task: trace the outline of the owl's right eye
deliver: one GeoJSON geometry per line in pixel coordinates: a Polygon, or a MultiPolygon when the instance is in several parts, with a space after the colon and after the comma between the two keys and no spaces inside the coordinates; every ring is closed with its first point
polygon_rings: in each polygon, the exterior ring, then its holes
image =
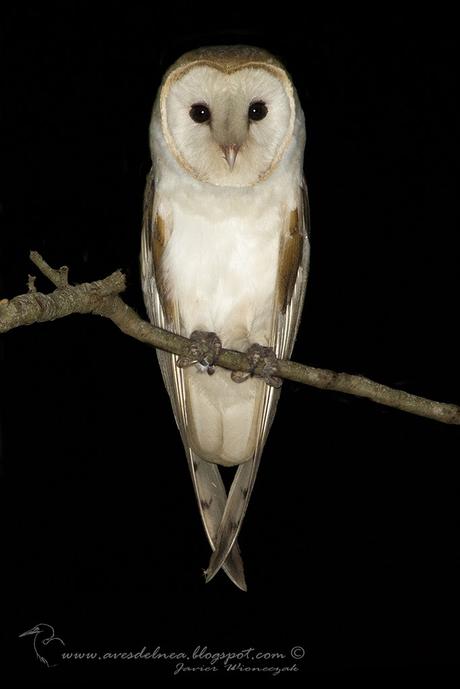
{"type": "Polygon", "coordinates": [[[192,120],[197,123],[205,123],[209,121],[211,117],[211,114],[209,109],[206,105],[201,103],[197,103],[192,105],[190,109],[189,114],[192,120]]]}

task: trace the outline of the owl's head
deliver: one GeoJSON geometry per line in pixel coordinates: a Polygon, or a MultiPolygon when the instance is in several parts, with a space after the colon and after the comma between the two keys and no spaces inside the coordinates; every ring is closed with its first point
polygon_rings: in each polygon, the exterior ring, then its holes
{"type": "Polygon", "coordinates": [[[160,128],[165,143],[181,167],[196,179],[220,186],[240,187],[253,185],[267,178],[279,163],[293,135],[295,121],[301,114],[291,81],[286,71],[276,59],[264,50],[243,46],[204,48],[185,54],[166,73],[159,91],[151,125],[151,137],[153,142],[160,128]]]}

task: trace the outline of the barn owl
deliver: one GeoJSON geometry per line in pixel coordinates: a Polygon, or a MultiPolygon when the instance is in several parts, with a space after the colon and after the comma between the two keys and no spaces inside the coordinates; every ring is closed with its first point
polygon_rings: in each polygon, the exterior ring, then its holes
{"type": "Polygon", "coordinates": [[[165,73],[154,105],[149,133],[152,162],[145,189],[141,260],[142,283],[147,312],[153,324],[191,338],[189,354],[181,357],[162,351],[156,352],[185,450],[204,527],[213,553],[205,573],[207,582],[222,568],[238,588],[247,590],[237,538],[252,492],[261,456],[278,402],[281,381],[276,375],[276,358],[290,358],[299,323],[306,284],[309,258],[307,190],[303,176],[303,155],[305,140],[304,115],[291,79],[282,64],[265,50],[244,46],[205,47],[185,54],[165,73]],[[262,376],[233,373],[213,365],[221,346],[247,352],[254,365],[264,366],[262,376]],[[235,467],[233,481],[227,496],[219,467],[235,467]]]}

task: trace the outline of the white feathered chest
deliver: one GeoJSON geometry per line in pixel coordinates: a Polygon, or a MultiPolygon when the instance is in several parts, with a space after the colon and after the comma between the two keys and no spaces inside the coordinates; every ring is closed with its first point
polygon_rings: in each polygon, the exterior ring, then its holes
{"type": "Polygon", "coordinates": [[[186,197],[182,194],[170,195],[167,204],[172,230],[164,256],[164,276],[169,298],[179,305],[182,333],[188,337],[193,330],[205,330],[217,332],[225,347],[245,350],[251,341],[268,345],[273,318],[273,307],[277,278],[281,235],[287,199],[274,204],[272,184],[249,190],[235,190],[228,196],[220,189],[215,191],[206,189],[200,194],[186,197]]]}

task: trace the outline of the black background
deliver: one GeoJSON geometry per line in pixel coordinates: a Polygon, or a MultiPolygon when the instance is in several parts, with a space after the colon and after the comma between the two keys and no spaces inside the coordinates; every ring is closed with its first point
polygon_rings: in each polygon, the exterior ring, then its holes
{"type": "MultiPolygon", "coordinates": [[[[33,656],[32,639],[16,636],[41,621],[53,625],[69,651],[153,651],[191,653],[198,644],[214,652],[247,648],[285,653],[291,666],[290,647],[303,646],[306,652],[292,681],[306,673],[455,663],[458,659],[458,429],[337,394],[286,383],[241,536],[249,593],[239,592],[222,574],[206,586],[201,574],[209,555],[178,434],[153,352],[98,317],[77,317],[16,330],[1,338],[1,383],[5,518],[8,532],[6,564],[11,621],[2,627],[14,677],[69,683],[73,677],[142,679],[173,675],[175,661],[68,661],[46,670],[33,656]]],[[[163,71],[185,50],[208,43],[250,43],[264,46],[282,58],[292,74],[306,113],[308,137],[305,165],[311,200],[312,244],[311,278],[294,359],[317,366],[358,373],[430,398],[458,403],[458,242],[456,184],[458,149],[455,96],[457,50],[452,16],[400,13],[313,13],[306,5],[303,19],[287,8],[178,6],[159,13],[156,3],[92,4],[66,2],[29,4],[2,11],[1,297],[25,292],[29,249],[39,250],[53,266],[68,264],[73,282],[95,280],[120,267],[128,274],[127,301],[144,315],[138,269],[143,186],[150,165],[147,134],[151,106],[163,71]]],[[[36,284],[45,292],[51,288],[41,276],[36,284]]]]}

